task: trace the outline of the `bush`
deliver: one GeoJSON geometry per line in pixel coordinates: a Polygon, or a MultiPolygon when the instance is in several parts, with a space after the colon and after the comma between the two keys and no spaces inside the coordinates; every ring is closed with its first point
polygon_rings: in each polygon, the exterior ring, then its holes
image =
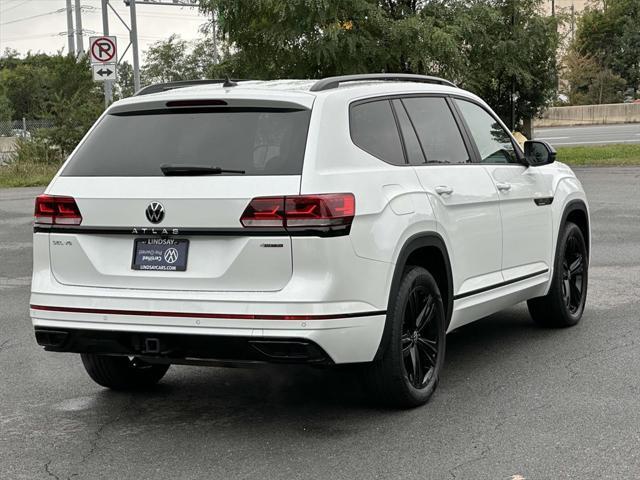
{"type": "Polygon", "coordinates": [[[18,139],[16,146],[17,147],[9,163],[12,165],[21,164],[36,164],[60,166],[63,160],[63,155],[60,148],[52,143],[46,134],[41,130],[36,133],[31,139],[18,139]]]}

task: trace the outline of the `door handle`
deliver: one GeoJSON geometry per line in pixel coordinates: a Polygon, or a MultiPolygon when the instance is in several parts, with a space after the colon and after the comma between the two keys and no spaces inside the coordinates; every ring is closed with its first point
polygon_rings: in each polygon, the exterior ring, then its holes
{"type": "Polygon", "coordinates": [[[505,191],[509,191],[511,188],[511,184],[507,183],[503,183],[499,182],[501,183],[496,183],[496,188],[497,186],[498,190],[505,192],[505,191]]]}
{"type": "Polygon", "coordinates": [[[453,188],[449,186],[443,185],[439,185],[441,186],[436,186],[435,189],[436,193],[440,195],[449,195],[453,193],[453,188]]]}

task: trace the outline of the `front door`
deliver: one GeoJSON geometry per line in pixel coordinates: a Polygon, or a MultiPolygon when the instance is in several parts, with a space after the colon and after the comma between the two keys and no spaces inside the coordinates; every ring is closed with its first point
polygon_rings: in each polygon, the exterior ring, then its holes
{"type": "Polygon", "coordinates": [[[552,174],[544,167],[527,167],[520,160],[520,153],[511,136],[496,118],[480,105],[465,100],[455,99],[456,104],[478,149],[479,157],[498,190],[503,232],[502,269],[505,282],[514,281],[549,271],[552,260],[552,213],[551,209],[552,195],[552,174]]]}

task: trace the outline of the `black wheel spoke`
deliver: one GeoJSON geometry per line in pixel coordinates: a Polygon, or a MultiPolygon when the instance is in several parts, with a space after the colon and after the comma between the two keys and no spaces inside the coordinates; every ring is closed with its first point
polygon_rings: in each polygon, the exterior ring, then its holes
{"type": "Polygon", "coordinates": [[[437,355],[437,343],[434,341],[423,338],[419,338],[418,341],[418,346],[424,351],[426,355],[430,356],[433,355],[433,356],[437,355]]]}
{"type": "Polygon", "coordinates": [[[419,386],[420,380],[420,372],[421,368],[420,363],[419,353],[416,346],[414,344],[410,350],[411,361],[412,367],[412,373],[414,386],[419,386]]]}
{"type": "Polygon", "coordinates": [[[569,271],[571,274],[573,276],[582,274],[584,270],[583,261],[583,257],[580,255],[571,263],[569,267],[569,271]]]}
{"type": "Polygon", "coordinates": [[[418,333],[422,333],[426,326],[432,321],[435,308],[435,304],[433,296],[429,295],[429,296],[417,322],[416,326],[417,326],[418,333]]]}
{"type": "Polygon", "coordinates": [[[407,334],[404,334],[401,339],[403,356],[407,356],[412,345],[412,341],[411,337],[407,334]]]}

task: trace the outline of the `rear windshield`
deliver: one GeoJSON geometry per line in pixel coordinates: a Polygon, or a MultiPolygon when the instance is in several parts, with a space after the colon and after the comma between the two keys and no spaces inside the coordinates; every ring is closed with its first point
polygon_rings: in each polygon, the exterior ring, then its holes
{"type": "Polygon", "coordinates": [[[111,114],[104,117],[82,145],[62,172],[62,176],[162,176],[161,164],[199,165],[246,171],[244,175],[301,175],[310,115],[310,111],[285,108],[257,108],[219,107],[206,109],[154,110],[111,114]]]}

